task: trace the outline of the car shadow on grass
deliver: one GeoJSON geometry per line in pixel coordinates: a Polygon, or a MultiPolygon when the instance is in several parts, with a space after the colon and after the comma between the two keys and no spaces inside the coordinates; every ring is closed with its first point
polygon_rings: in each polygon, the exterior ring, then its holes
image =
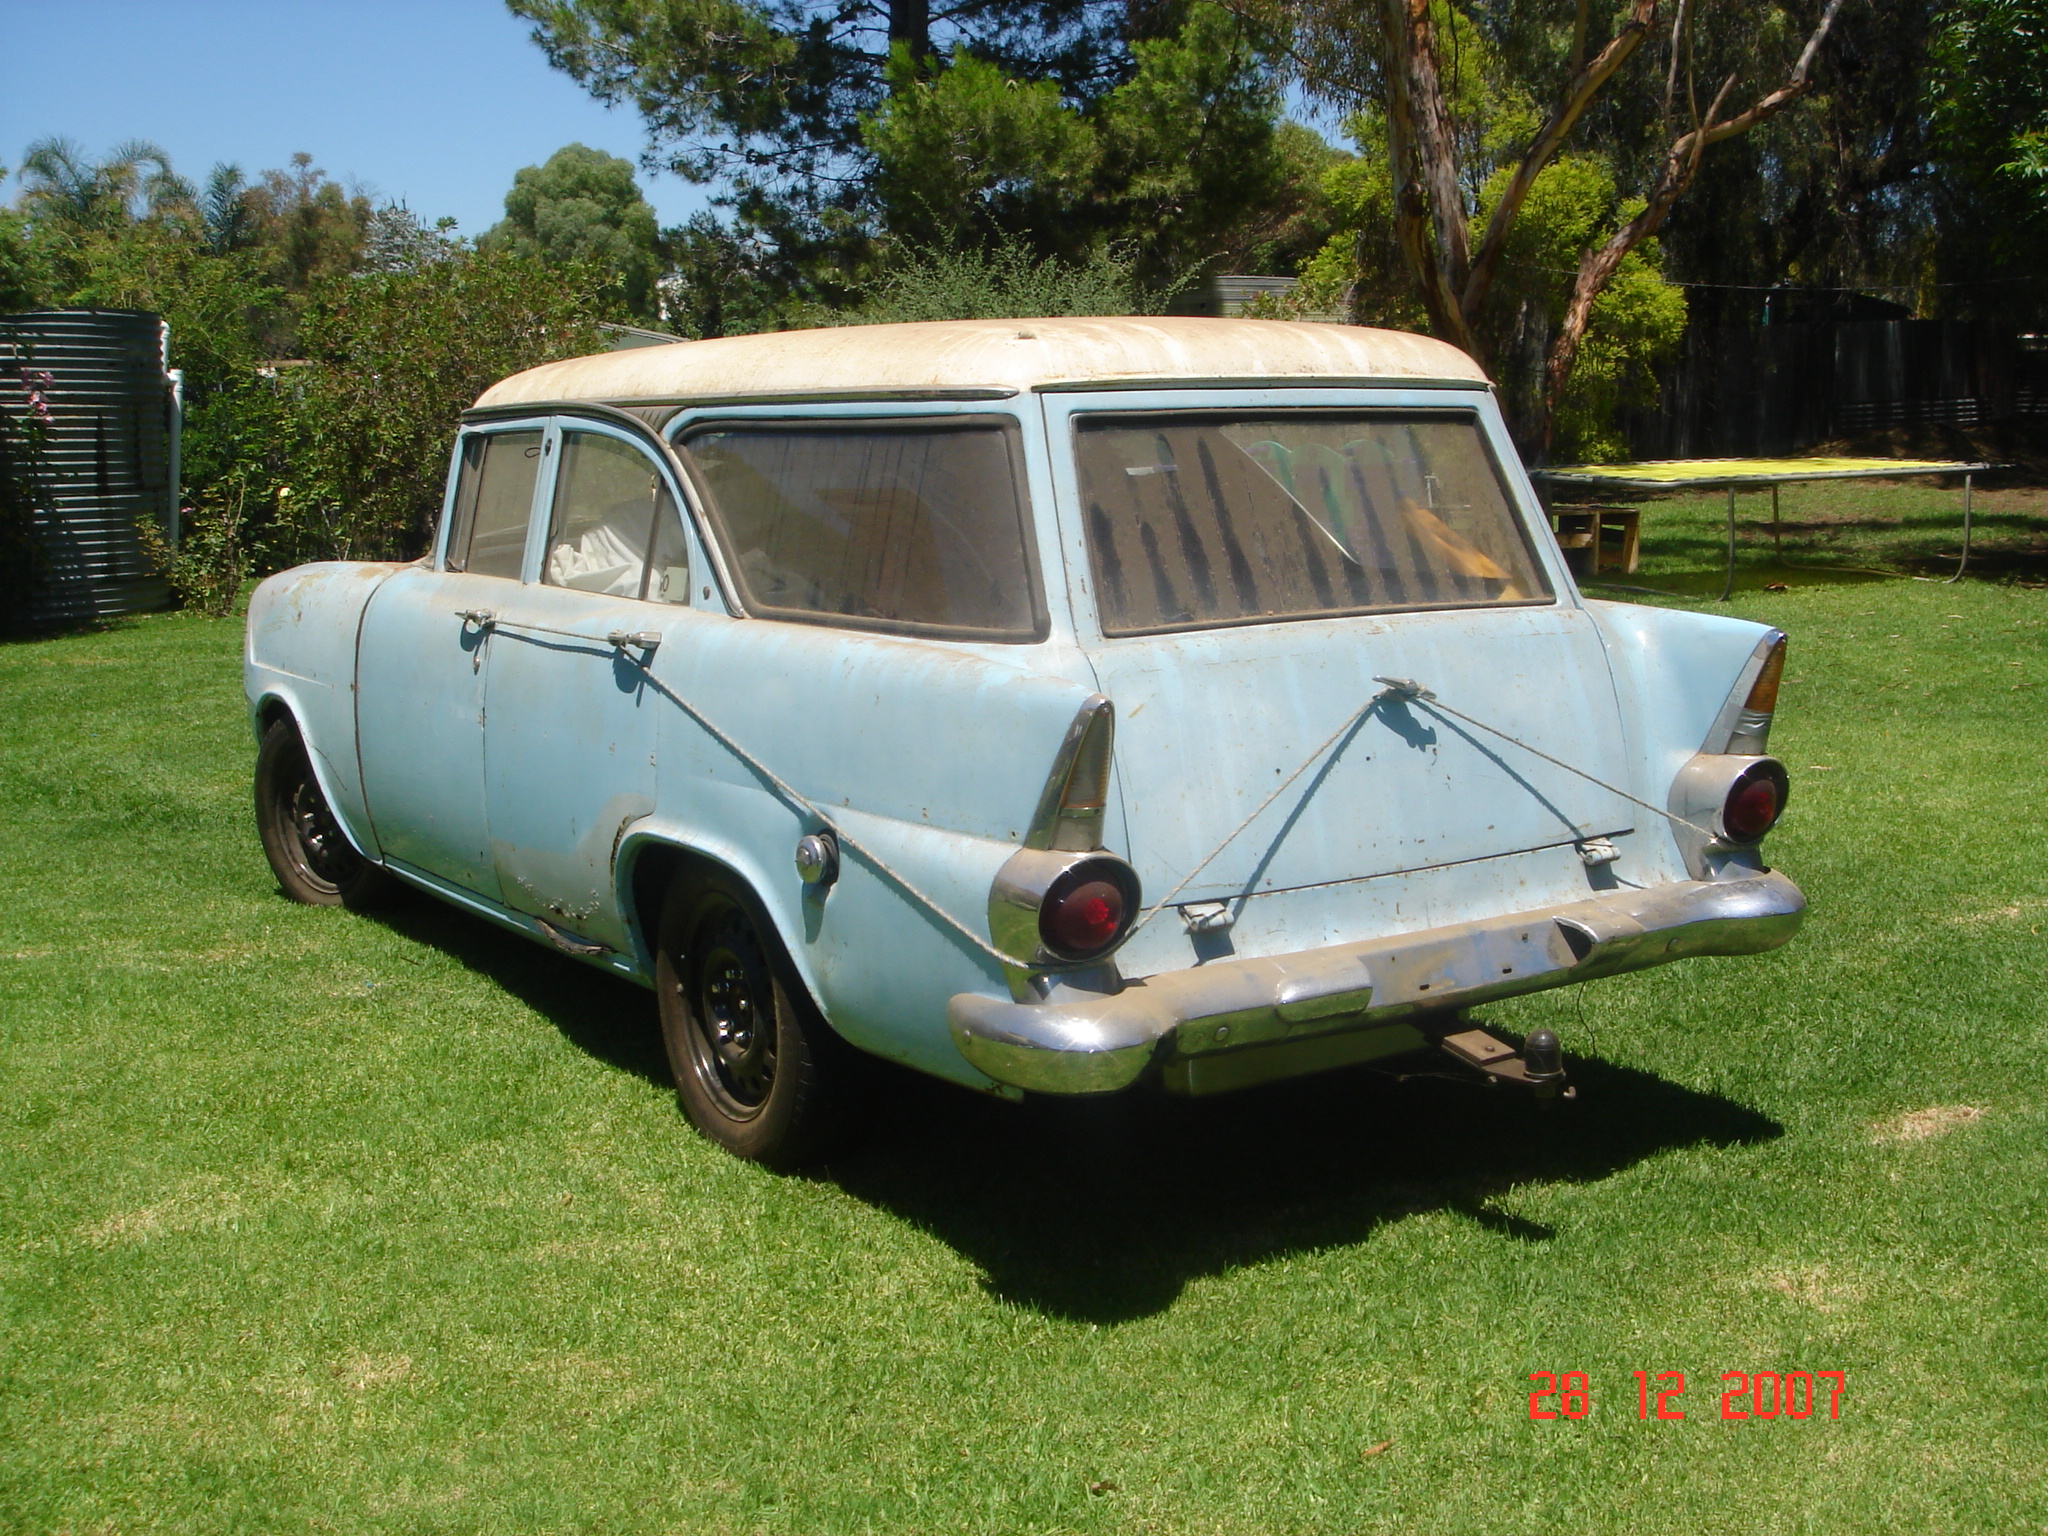
{"type": "MultiPolygon", "coordinates": [[[[1508,1209],[1503,1199],[1524,1184],[1596,1181],[1672,1148],[1754,1145],[1782,1134],[1779,1123],[1734,1101],[1595,1058],[1569,1062],[1580,1099],[1546,1109],[1517,1091],[1468,1083],[1444,1057],[1413,1057],[1385,1066],[1447,1075],[1396,1081],[1389,1071],[1360,1067],[1208,1100],[1181,1101],[1141,1090],[1089,1101],[1036,1097],[1017,1105],[878,1062],[859,1064],[860,1126],[841,1150],[807,1174],[922,1229],[977,1265],[992,1296],[1057,1317],[1103,1324],[1127,1322],[1168,1309],[1191,1280],[1296,1254],[1359,1244],[1384,1225],[1421,1213],[1452,1212],[1509,1242],[1548,1243],[1555,1231],[1508,1209]]],[[[665,1090],[673,1087],[650,994],[424,896],[401,896],[374,914],[398,935],[439,950],[503,987],[588,1055],[665,1090]]],[[[678,1115],[676,1136],[693,1135],[678,1115]]]]}
{"type": "MultiPolygon", "coordinates": [[[[1199,1102],[1134,1093],[1096,1101],[1036,1099],[1015,1106],[893,1071],[874,1094],[874,1124],[820,1174],[858,1198],[922,1227],[978,1265],[993,1296],[1052,1315],[1104,1325],[1161,1312],[1194,1279],[1287,1256],[1362,1243],[1384,1224],[1427,1212],[1452,1211],[1509,1242],[1548,1243],[1555,1231],[1503,1207],[1503,1198],[1525,1184],[1599,1180],[1663,1151],[1691,1146],[1731,1147],[1768,1141],[1783,1133],[1779,1123],[1741,1104],[1595,1058],[1571,1063],[1580,1099],[1547,1109],[1517,1092],[1431,1077],[1398,1082],[1385,1072],[1358,1068],[1199,1102]]],[[[1446,1061],[1417,1058],[1401,1065],[1442,1072],[1446,1061]]]]}
{"type": "Polygon", "coordinates": [[[408,940],[435,948],[493,982],[546,1019],[572,1044],[592,1057],[668,1091],[673,1084],[661,1037],[653,995],[638,985],[546,949],[496,925],[419,892],[401,891],[367,915],[408,940]]]}

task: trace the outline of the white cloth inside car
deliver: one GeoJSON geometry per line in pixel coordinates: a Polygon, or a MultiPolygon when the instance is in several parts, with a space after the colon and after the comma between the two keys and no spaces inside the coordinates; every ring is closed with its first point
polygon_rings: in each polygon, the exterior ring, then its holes
{"type": "Polygon", "coordinates": [[[633,598],[640,595],[653,508],[649,500],[618,503],[606,511],[603,519],[577,537],[559,542],[549,552],[547,575],[548,584],[633,598]]]}
{"type": "MultiPolygon", "coordinates": [[[[678,519],[667,495],[661,496],[659,521],[651,498],[620,502],[607,509],[601,520],[578,535],[555,544],[549,552],[546,577],[548,584],[586,591],[637,598],[641,593],[650,522],[654,522],[654,561],[658,583],[683,562],[684,547],[678,519]]],[[[660,601],[666,593],[652,590],[646,595],[660,601]]]]}

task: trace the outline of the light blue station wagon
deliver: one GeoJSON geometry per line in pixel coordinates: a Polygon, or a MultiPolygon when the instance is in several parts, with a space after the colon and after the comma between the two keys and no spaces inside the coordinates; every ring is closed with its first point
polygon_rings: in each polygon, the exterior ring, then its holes
{"type": "Polygon", "coordinates": [[[1585,600],[1573,585],[1483,375],[1462,352],[1422,337],[1343,326],[1160,318],[965,322],[820,330],[645,348],[539,367],[492,387],[462,421],[433,552],[415,564],[312,564],[266,580],[250,604],[245,675],[260,742],[256,805],[265,847],[285,892],[306,902],[365,902],[394,877],[654,990],[683,1108],[706,1134],[742,1155],[784,1165],[807,1155],[844,1106],[853,1048],[996,1094],[1100,1094],[1143,1084],[1197,1096],[1441,1045],[1479,1073],[1557,1093],[1563,1065],[1547,1030],[1517,1050],[1460,1018],[1472,1004],[1693,956],[1767,951],[1794,934],[1805,902],[1757,849],[1786,803],[1786,771],[1764,752],[1786,646],[1779,631],[1725,617],[1585,600]]]}

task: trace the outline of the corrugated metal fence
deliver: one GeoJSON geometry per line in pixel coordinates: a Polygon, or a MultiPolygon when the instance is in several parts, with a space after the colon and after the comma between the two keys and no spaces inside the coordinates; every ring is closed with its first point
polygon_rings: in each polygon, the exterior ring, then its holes
{"type": "Polygon", "coordinates": [[[37,523],[38,540],[44,559],[44,579],[26,614],[7,616],[15,629],[43,629],[161,607],[169,599],[166,582],[145,560],[136,527],[145,513],[174,529],[177,493],[173,450],[176,406],[167,361],[167,330],[159,315],[137,311],[57,310],[0,316],[0,401],[16,421],[28,411],[23,368],[53,376],[45,392],[51,415],[46,467],[52,502],[37,523]]]}
{"type": "Polygon", "coordinates": [[[2048,417],[2048,346],[1996,324],[1895,320],[1833,323],[1794,323],[1736,330],[1690,330],[1682,357],[1662,374],[1658,407],[1626,415],[1623,424],[1634,457],[1782,456],[1877,429],[1944,425],[1970,426],[2028,416],[2048,417]]]}

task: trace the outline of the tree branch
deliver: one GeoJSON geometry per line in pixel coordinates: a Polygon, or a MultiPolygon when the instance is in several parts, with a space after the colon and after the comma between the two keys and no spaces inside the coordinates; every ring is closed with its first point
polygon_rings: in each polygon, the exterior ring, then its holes
{"type": "Polygon", "coordinates": [[[1510,230],[1536,180],[1601,88],[1640,46],[1655,18],[1658,0],[1635,0],[1634,12],[1607,46],[1570,81],[1563,99],[1530,146],[1492,213],[1458,304],[1468,327],[1476,321],[1494,280],[1510,230]]]}
{"type": "Polygon", "coordinates": [[[1396,232],[1399,245],[1418,283],[1434,328],[1441,337],[1476,355],[1477,342],[1458,297],[1469,272],[1469,235],[1454,133],[1443,94],[1435,31],[1428,0],[1382,0],[1382,20],[1388,56],[1389,144],[1395,190],[1396,232]]]}
{"type": "Polygon", "coordinates": [[[1547,453],[1559,407],[1596,301],[1631,251],[1657,232],[1673,205],[1694,180],[1706,146],[1749,131],[1812,89],[1810,68],[1844,1],[1830,0],[1785,84],[1732,118],[1720,121],[1720,112],[1737,79],[1733,73],[1724,81],[1699,126],[1674,141],[1666,151],[1656,183],[1642,211],[1619,230],[1598,251],[1590,251],[1582,258],[1565,316],[1548,361],[1546,403],[1542,428],[1542,447],[1547,453]]]}
{"type": "Polygon", "coordinates": [[[1670,57],[1662,109],[1662,122],[1668,132],[1680,69],[1691,0],[1679,0],[1671,32],[1670,57]]]}

